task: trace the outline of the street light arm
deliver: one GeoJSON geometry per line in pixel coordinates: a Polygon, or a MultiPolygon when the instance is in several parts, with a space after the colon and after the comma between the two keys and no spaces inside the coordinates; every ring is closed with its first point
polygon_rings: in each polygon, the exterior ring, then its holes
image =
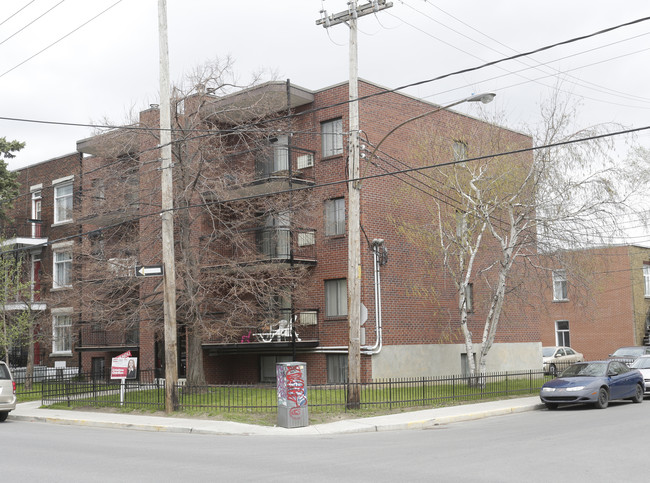
{"type": "Polygon", "coordinates": [[[424,113],[406,120],[402,122],[390,130],[380,141],[375,147],[369,157],[369,160],[373,158],[381,145],[389,136],[402,127],[407,124],[414,121],[433,114],[440,111],[445,110],[460,104],[467,102],[477,102],[488,103],[492,101],[497,94],[491,93],[483,93],[481,94],[473,95],[469,97],[424,113]]]}

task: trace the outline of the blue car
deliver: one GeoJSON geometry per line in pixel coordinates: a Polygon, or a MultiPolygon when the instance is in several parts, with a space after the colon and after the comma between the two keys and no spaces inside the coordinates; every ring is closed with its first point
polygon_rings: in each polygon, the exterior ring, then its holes
{"type": "Polygon", "coordinates": [[[638,370],[629,368],[625,363],[618,361],[593,361],[574,364],[563,371],[560,376],[545,383],[540,392],[540,399],[548,409],[556,409],[559,404],[576,404],[591,403],[597,408],[602,409],[606,408],[610,400],[629,399],[636,403],[643,402],[645,386],[643,377],[638,370]]]}

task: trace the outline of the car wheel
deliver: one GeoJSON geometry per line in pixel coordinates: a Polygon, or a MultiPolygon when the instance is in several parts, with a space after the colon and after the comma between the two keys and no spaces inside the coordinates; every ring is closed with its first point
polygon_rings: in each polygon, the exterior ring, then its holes
{"type": "Polygon", "coordinates": [[[594,404],[595,407],[599,409],[603,409],[607,408],[609,400],[609,395],[607,389],[603,387],[601,387],[598,394],[598,398],[596,402],[594,404]]]}
{"type": "Polygon", "coordinates": [[[557,409],[558,405],[557,403],[547,403],[549,402],[545,403],[546,408],[550,410],[554,410],[557,409]]]}
{"type": "Polygon", "coordinates": [[[644,389],[641,384],[637,384],[636,389],[636,391],[634,397],[630,399],[635,403],[640,403],[643,401],[644,395],[644,389]]]}
{"type": "Polygon", "coordinates": [[[551,364],[549,368],[549,372],[551,376],[556,377],[557,373],[557,369],[555,365],[551,364]]]}
{"type": "Polygon", "coordinates": [[[0,422],[4,422],[7,419],[9,412],[7,411],[3,412],[0,412],[0,422]]]}

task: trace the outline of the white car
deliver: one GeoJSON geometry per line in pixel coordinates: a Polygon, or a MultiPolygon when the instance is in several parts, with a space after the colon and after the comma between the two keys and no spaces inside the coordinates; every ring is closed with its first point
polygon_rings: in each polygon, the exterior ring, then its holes
{"type": "Polygon", "coordinates": [[[563,346],[551,346],[547,347],[542,347],[543,365],[544,374],[550,374],[555,376],[570,365],[577,362],[583,362],[584,358],[583,354],[576,351],[569,347],[563,346]]]}
{"type": "Polygon", "coordinates": [[[16,386],[9,369],[4,362],[0,361],[0,423],[6,420],[10,411],[15,410],[16,406],[16,386]]]}
{"type": "Polygon", "coordinates": [[[644,395],[650,395],[650,355],[644,355],[639,357],[633,362],[629,365],[632,368],[638,369],[641,373],[643,377],[645,385],[644,395]]]}

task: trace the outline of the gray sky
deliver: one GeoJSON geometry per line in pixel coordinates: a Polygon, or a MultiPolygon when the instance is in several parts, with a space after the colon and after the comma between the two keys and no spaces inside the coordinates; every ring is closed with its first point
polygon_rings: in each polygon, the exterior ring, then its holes
{"type": "MultiPolygon", "coordinates": [[[[119,124],[131,109],[138,110],[158,101],[158,61],[157,0],[123,0],[84,26],[80,26],[113,5],[118,0],[3,0],[0,4],[0,117],[76,123],[98,122],[106,117],[119,124]]],[[[650,15],[650,3],[645,0],[608,1],[584,0],[534,2],[517,0],[393,0],[394,7],[359,20],[359,76],[392,88],[435,77],[594,32],[650,15]]],[[[294,0],[262,1],[168,0],[171,80],[180,80],[185,72],[211,59],[233,56],[241,82],[247,82],[254,72],[264,69],[305,88],[318,89],[348,79],[348,28],[343,24],[326,29],[315,24],[323,7],[330,14],[347,9],[347,0],[294,0]]],[[[536,121],[539,101],[550,94],[559,75],[564,74],[563,88],[582,100],[581,123],[586,125],[614,121],[633,127],[650,126],[650,71],[650,20],[621,30],[540,53],[521,62],[513,61],[412,88],[405,92],[444,105],[477,92],[492,91],[499,94],[489,108],[505,114],[506,124],[514,129],[536,121]]],[[[27,147],[8,165],[14,169],[75,151],[75,141],[90,135],[92,129],[0,120],[0,136],[27,142],[27,147]]],[[[650,144],[648,135],[640,136],[642,144],[650,144]]]]}

